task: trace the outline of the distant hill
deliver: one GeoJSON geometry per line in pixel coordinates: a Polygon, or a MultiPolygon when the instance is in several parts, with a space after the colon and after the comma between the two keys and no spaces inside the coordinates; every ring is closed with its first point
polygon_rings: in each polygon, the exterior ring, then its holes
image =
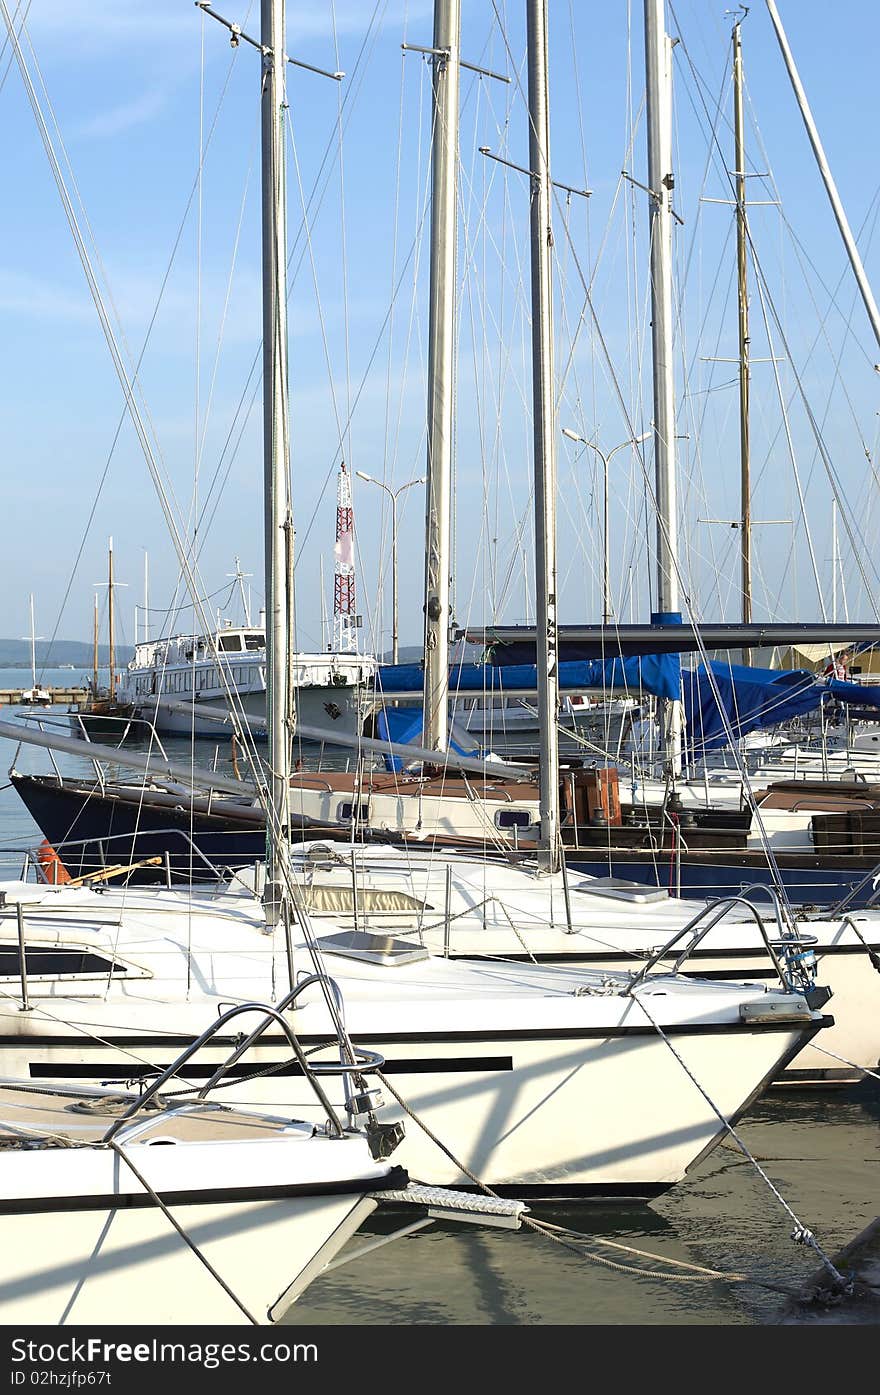
{"type": "MultiPolygon", "coordinates": [[[[466,644],[462,652],[460,646],[451,646],[451,652],[455,652],[456,660],[465,663],[479,663],[482,653],[482,646],[471,644],[466,644]]],[[[398,651],[399,655],[398,662],[402,664],[420,664],[423,660],[423,645],[400,645],[398,651]]],[[[392,653],[389,649],[381,657],[380,661],[384,664],[392,664],[392,653]]]]}
{"type": "MultiPolygon", "coordinates": [[[[401,645],[398,649],[398,661],[400,664],[421,663],[423,656],[423,646],[419,645],[401,645]]],[[[381,657],[380,661],[384,664],[391,664],[393,656],[391,650],[387,650],[381,657]]]]}
{"type": "MultiPolygon", "coordinates": [[[[72,664],[77,668],[90,671],[93,663],[93,644],[69,640],[56,640],[52,643],[37,639],[35,646],[36,664],[40,668],[72,664]]],[[[0,639],[0,668],[31,668],[31,648],[30,639],[0,639]]],[[[126,665],[133,653],[132,646],[116,646],[114,658],[117,665],[126,665]]],[[[109,661],[109,650],[107,645],[98,645],[99,666],[106,667],[109,661]]]]}

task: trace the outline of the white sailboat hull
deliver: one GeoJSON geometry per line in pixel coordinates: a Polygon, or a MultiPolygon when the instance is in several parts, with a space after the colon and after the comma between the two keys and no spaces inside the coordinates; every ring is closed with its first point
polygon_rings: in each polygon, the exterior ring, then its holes
{"type": "Polygon", "coordinates": [[[37,1088],[18,1079],[0,1080],[0,1308],[5,1322],[56,1326],[89,1323],[217,1323],[278,1321],[304,1286],[329,1262],[376,1204],[376,1191],[408,1180],[395,1164],[375,1160],[364,1132],[332,1133],[291,1117],[289,1109],[271,1112],[229,1108],[229,1101],[185,1103],[176,1095],[140,1104],[138,1094],[66,1085],[37,1088]]]}
{"type": "MultiPolygon", "coordinates": [[[[632,884],[632,902],[624,892],[601,894],[601,881],[569,871],[568,907],[561,877],[537,879],[531,871],[498,863],[479,865],[465,858],[451,861],[452,874],[447,891],[445,863],[426,854],[372,850],[360,852],[358,923],[373,930],[396,920],[394,933],[422,943],[434,954],[448,953],[453,960],[508,958],[516,961],[576,965],[593,972],[628,973],[667,943],[702,909],[699,901],[679,901],[658,891],[632,884]],[[370,907],[370,891],[391,888],[411,901],[409,914],[370,907]],[[450,918],[447,928],[445,909],[448,895],[450,918]]],[[[866,1070],[876,1071],[880,1062],[880,974],[873,968],[865,945],[880,954],[880,916],[871,911],[853,911],[848,919],[801,914],[796,921],[800,934],[815,941],[816,982],[832,992],[830,1012],[835,1020],[785,1069],[785,1084],[843,1084],[860,1079],[866,1070]]],[[[778,982],[770,956],[753,918],[741,907],[735,907],[706,936],[683,964],[683,973],[709,979],[778,982]]],[[[345,907],[351,914],[351,869],[327,864],[312,874],[312,894],[338,922],[345,907]]],[[[778,941],[779,933],[767,897],[755,898],[769,939],[778,941]]],[[[670,967],[686,945],[682,939],[664,957],[663,967],[670,967]]],[[[321,908],[312,910],[320,934],[321,908]]]]}
{"type": "MultiPolygon", "coordinates": [[[[671,1037],[672,1045],[698,1083],[693,1082],[671,1048],[651,1030],[638,1036],[569,1032],[486,1034],[477,1041],[427,1039],[359,1041],[386,1056],[388,1081],[427,1129],[405,1113],[384,1087],[380,1120],[404,1119],[406,1134],[395,1156],[415,1181],[444,1186],[473,1185],[473,1178],[516,1195],[650,1197],[681,1181],[689,1169],[726,1131],[710,1100],[726,1119],[737,1117],[776,1071],[780,1060],[804,1043],[802,1024],[782,1030],[719,1029],[717,1038],[709,1039],[703,1030],[671,1037]]],[[[4,1052],[4,1062],[41,1080],[108,1082],[115,1070],[133,1070],[107,1046],[97,1051],[43,1041],[4,1052]]],[[[317,1116],[313,1101],[288,1077],[258,1080],[223,1092],[228,1102],[277,1107],[283,1096],[302,1117],[317,1116]]],[[[255,1070],[283,1056],[280,1041],[276,1053],[264,1048],[253,1054],[255,1070]]],[[[169,1055],[152,1047],[136,1054],[164,1066],[169,1055]]],[[[219,1063],[218,1053],[204,1059],[219,1063]]]]}
{"type": "MultiPolygon", "coordinates": [[[[707,983],[664,975],[629,993],[630,979],[567,966],[450,962],[403,941],[404,962],[388,962],[387,937],[366,935],[366,953],[352,949],[337,924],[315,921],[323,969],[340,987],[350,1039],[386,1058],[383,1119],[406,1119],[406,1136],[394,1158],[416,1181],[449,1186],[479,1180],[520,1193],[649,1196],[679,1181],[724,1129],[718,1114],[734,1117],[824,1024],[799,995],[770,992],[765,984],[707,983]],[[408,1116],[391,1091],[400,1094],[417,1117],[408,1116]]],[[[188,895],[164,890],[96,891],[8,885],[1,933],[15,940],[18,924],[8,905],[14,895],[30,896],[23,919],[35,969],[45,962],[46,973],[29,977],[29,1010],[23,1013],[9,996],[0,1012],[0,1060],[3,1070],[44,1082],[93,1083],[137,1077],[151,1064],[166,1066],[222,1004],[277,1001],[287,990],[287,954],[282,931],[266,934],[261,904],[243,890],[188,895]],[[63,947],[88,949],[77,974],[56,972],[63,947]],[[98,956],[117,968],[102,975],[98,956]]],[[[272,1030],[242,1065],[240,1082],[223,1096],[233,1101],[286,1104],[301,1118],[316,1119],[314,1102],[277,1031],[272,1030]],[[281,1066],[282,1074],[255,1076],[256,1069],[281,1066]]],[[[313,983],[298,1000],[291,1022],[305,1050],[334,1036],[322,990],[313,983]]],[[[187,1069],[189,1079],[201,1080],[232,1046],[231,1039],[212,1042],[187,1069]]],[[[313,969],[312,953],[301,939],[292,946],[295,975],[313,969]]],[[[333,1101],[341,1103],[337,1079],[326,1077],[333,1101]]]]}
{"type": "MultiPolygon", "coordinates": [[[[18,1215],[0,1214],[0,1309],[5,1323],[62,1326],[73,1324],[236,1324],[250,1321],[173,1227],[159,1207],[143,1209],[48,1210],[18,1215]]],[[[172,1206],[172,1215],[257,1321],[267,1324],[272,1306],[280,1301],[279,1317],[288,1306],[282,1296],[307,1265],[323,1250],[328,1263],[376,1205],[371,1199],[348,1195],[172,1206]]]]}

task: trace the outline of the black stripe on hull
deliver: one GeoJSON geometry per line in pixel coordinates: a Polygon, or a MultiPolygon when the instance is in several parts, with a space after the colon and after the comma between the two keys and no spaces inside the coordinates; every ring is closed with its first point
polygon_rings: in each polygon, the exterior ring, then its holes
{"type": "MultiPolygon", "coordinates": [[[[607,952],[575,950],[571,953],[511,952],[492,956],[492,962],[502,961],[519,963],[560,964],[582,969],[606,969],[610,966],[621,966],[627,970],[638,967],[639,960],[623,950],[607,952]]],[[[775,971],[767,966],[768,961],[766,952],[756,948],[752,953],[739,949],[719,949],[697,950],[688,956],[688,962],[734,960],[743,964],[742,969],[728,974],[732,979],[750,976],[775,977],[775,971]],[[750,967],[753,960],[756,967],[750,967]]],[[[818,962],[827,957],[866,954],[864,945],[847,945],[811,946],[818,962]]],[[[480,963],[486,962],[486,954],[449,952],[449,960],[480,963]]],[[[722,977],[721,972],[714,974],[709,970],[699,974],[685,967],[680,971],[686,977],[722,977]]],[[[658,957],[657,964],[672,963],[680,956],[677,950],[658,957]]],[[[880,941],[873,943],[869,940],[870,947],[880,952],[880,941]]],[[[805,933],[809,933],[809,922],[804,922],[805,933]]]]}
{"type": "MultiPolygon", "coordinates": [[[[361,1179],[344,1179],[333,1183],[289,1184],[259,1188],[247,1187],[169,1191],[158,1193],[166,1206],[205,1206],[237,1202],[259,1202],[298,1197],[318,1197],[326,1195],[354,1195],[389,1189],[397,1190],[408,1186],[409,1178],[405,1169],[396,1166],[386,1176],[361,1179]]],[[[110,1194],[66,1197],[30,1198],[18,1200],[0,1199],[0,1215],[142,1209],[155,1207],[155,1203],[147,1193],[110,1194]]]]}
{"type": "MultiPolygon", "coordinates": [[[[508,1072],[513,1070],[512,1056],[500,1057],[450,1059],[401,1059],[385,1063],[382,1068],[384,1074],[424,1074],[433,1073],[508,1072]]],[[[114,1062],[94,1061],[54,1065],[47,1062],[30,1063],[29,1072],[31,1079],[85,1079],[119,1077],[121,1065],[114,1062]]],[[[274,1078],[304,1075],[299,1063],[286,1061],[274,1064],[261,1062],[259,1066],[260,1071],[270,1072],[274,1078]]],[[[216,1063],[186,1064],[176,1073],[178,1077],[199,1080],[207,1078],[216,1072],[216,1063]]],[[[140,1064],[133,1067],[125,1066],[125,1079],[133,1079],[154,1075],[165,1066],[140,1064]]],[[[225,1071],[225,1078],[248,1078],[253,1074],[254,1066],[238,1065],[225,1071]]]]}
{"type": "MultiPolygon", "coordinates": [[[[352,1033],[358,1043],[435,1046],[456,1043],[489,1043],[513,1041],[612,1040],[636,1037],[652,1038],[656,1036],[654,1026],[647,1025],[621,1027],[522,1029],[446,1032],[441,1035],[414,1032],[398,1033],[352,1033]]],[[[791,1031],[798,1027],[812,1035],[821,1028],[834,1025],[834,1017],[825,1014],[819,1021],[798,1023],[787,1020],[670,1025],[660,1024],[667,1037],[681,1037],[791,1031]]],[[[28,1034],[0,1036],[0,1048],[18,1048],[24,1050],[89,1047],[90,1039],[83,1035],[41,1035],[28,1034]]],[[[117,1049],[155,1047],[180,1050],[192,1044],[196,1037],[176,1034],[172,1036],[140,1035],[111,1036],[103,1034],[98,1045],[117,1049]]],[[[310,1034],[298,1034],[298,1040],[303,1047],[330,1045],[327,1037],[310,1034]]],[[[233,1047],[240,1043],[240,1038],[212,1038],[212,1046],[233,1047]]],[[[283,1037],[267,1037],[261,1039],[264,1045],[279,1048],[285,1043],[283,1037]]]]}

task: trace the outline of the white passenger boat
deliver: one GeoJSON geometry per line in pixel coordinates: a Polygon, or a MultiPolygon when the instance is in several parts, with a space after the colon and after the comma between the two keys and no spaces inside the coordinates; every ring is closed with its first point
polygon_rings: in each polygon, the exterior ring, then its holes
{"type": "MultiPolygon", "coordinates": [[[[266,737],[266,637],[263,628],[227,624],[210,635],[180,635],[139,644],[117,687],[118,702],[131,707],[138,718],[151,722],[160,733],[218,737],[224,731],[216,715],[201,717],[199,706],[226,708],[231,716],[247,723],[254,738],[266,737]]],[[[291,674],[299,722],[357,737],[373,704],[373,683],[378,662],[369,655],[327,652],[291,654],[291,674]]]]}

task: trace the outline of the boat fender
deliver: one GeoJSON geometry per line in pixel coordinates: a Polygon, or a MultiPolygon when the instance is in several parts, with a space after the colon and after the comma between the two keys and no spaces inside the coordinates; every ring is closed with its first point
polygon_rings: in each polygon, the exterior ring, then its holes
{"type": "Polygon", "coordinates": [[[47,882],[53,885],[58,885],[71,881],[70,875],[53,846],[49,843],[48,839],[44,839],[37,850],[37,860],[47,882]]]}

